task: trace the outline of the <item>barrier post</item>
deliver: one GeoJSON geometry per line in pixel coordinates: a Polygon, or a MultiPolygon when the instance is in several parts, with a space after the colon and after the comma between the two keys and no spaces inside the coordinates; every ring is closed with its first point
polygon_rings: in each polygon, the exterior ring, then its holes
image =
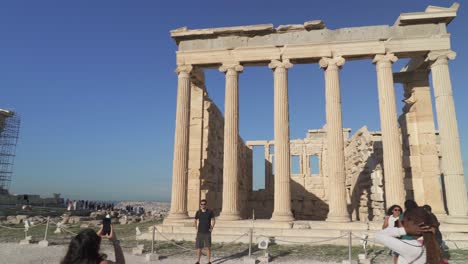
{"type": "Polygon", "coordinates": [[[46,229],[45,230],[44,238],[43,240],[39,242],[39,246],[43,247],[47,247],[49,243],[47,240],[47,235],[49,226],[50,218],[51,217],[47,217],[46,229]]]}
{"type": "Polygon", "coordinates": [[[152,238],[151,251],[152,255],[154,253],[154,249],[155,233],[155,226],[153,226],[152,233],[152,238]]]}
{"type": "Polygon", "coordinates": [[[352,262],[352,233],[353,232],[349,231],[348,236],[348,254],[349,264],[353,263],[352,262]]]}
{"type": "Polygon", "coordinates": [[[25,237],[22,241],[21,239],[19,245],[26,245],[30,244],[31,237],[28,237],[28,230],[30,226],[29,221],[27,220],[25,220],[24,225],[24,231],[25,237]]]}
{"type": "Polygon", "coordinates": [[[155,254],[154,251],[154,247],[155,235],[156,227],[157,226],[153,225],[152,230],[152,239],[151,248],[151,252],[152,253],[146,254],[145,258],[147,262],[155,261],[159,260],[159,255],[155,254]]]}
{"type": "Polygon", "coordinates": [[[250,260],[251,257],[252,249],[253,233],[253,228],[250,228],[249,231],[249,250],[248,254],[250,260]]]}
{"type": "Polygon", "coordinates": [[[47,217],[46,229],[45,230],[44,240],[47,240],[47,236],[49,225],[50,217],[47,217]]]}

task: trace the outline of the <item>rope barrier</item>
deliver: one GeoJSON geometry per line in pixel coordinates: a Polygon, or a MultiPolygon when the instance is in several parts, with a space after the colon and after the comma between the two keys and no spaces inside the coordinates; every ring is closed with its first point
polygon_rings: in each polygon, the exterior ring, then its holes
{"type": "MultiPolygon", "coordinates": [[[[310,244],[326,242],[336,240],[342,238],[346,236],[348,236],[348,234],[345,234],[341,236],[328,239],[319,240],[315,241],[310,241],[304,242],[292,241],[281,239],[279,239],[275,237],[274,241],[279,241],[288,243],[297,244],[310,244]]],[[[258,234],[258,236],[268,237],[272,237],[271,236],[261,235],[263,234],[258,234]]]]}
{"type": "Polygon", "coordinates": [[[224,242],[219,246],[215,248],[213,248],[213,250],[218,249],[219,249],[225,246],[233,243],[237,241],[241,238],[247,235],[249,235],[249,233],[244,233],[233,240],[229,242],[225,243],[224,242]]]}
{"type": "Polygon", "coordinates": [[[155,230],[165,239],[172,244],[180,248],[185,250],[186,251],[197,251],[194,249],[190,249],[179,245],[173,242],[165,236],[156,228],[155,230]]]}
{"type": "Polygon", "coordinates": [[[13,230],[23,230],[23,232],[25,228],[23,227],[24,228],[19,228],[11,227],[0,225],[0,228],[3,228],[13,230]]]}
{"type": "Polygon", "coordinates": [[[355,235],[355,234],[351,232],[351,235],[356,238],[361,240],[364,241],[375,243],[378,243],[374,240],[376,239],[370,239],[366,236],[367,237],[361,237],[357,235],[355,235]]]}
{"type": "MultiPolygon", "coordinates": [[[[20,228],[16,227],[12,227],[1,225],[0,224],[0,228],[3,228],[13,230],[23,230],[26,228],[24,227],[20,228]]],[[[35,228],[46,224],[44,223],[40,223],[42,224],[32,225],[31,225],[27,228],[30,229],[35,228]]]]}

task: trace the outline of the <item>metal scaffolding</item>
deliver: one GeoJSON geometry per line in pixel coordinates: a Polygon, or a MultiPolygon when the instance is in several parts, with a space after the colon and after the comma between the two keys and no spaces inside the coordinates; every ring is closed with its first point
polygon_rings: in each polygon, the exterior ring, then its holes
{"type": "Polygon", "coordinates": [[[20,124],[20,116],[15,112],[7,110],[0,109],[0,194],[8,193],[13,172],[13,166],[17,141],[18,141],[20,124]]]}

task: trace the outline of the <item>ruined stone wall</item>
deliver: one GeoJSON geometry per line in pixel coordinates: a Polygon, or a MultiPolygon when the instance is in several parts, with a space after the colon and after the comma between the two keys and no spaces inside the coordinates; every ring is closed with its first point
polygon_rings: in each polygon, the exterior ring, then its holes
{"type": "Polygon", "coordinates": [[[405,186],[407,193],[407,199],[413,199],[419,204],[430,204],[434,213],[438,215],[442,215],[446,214],[441,186],[441,174],[439,158],[439,146],[435,129],[430,88],[428,80],[428,72],[416,72],[413,76],[420,76],[420,81],[414,78],[409,82],[404,83],[404,89],[405,103],[402,114],[399,118],[402,133],[403,155],[403,166],[405,170],[405,186]]]}
{"type": "Polygon", "coordinates": [[[241,138],[239,138],[239,142],[242,142],[239,145],[239,186],[238,184],[239,192],[238,207],[242,218],[245,219],[250,218],[252,213],[251,209],[249,205],[249,199],[252,189],[253,181],[252,183],[253,175],[253,153],[251,149],[247,147],[241,138]]]}
{"type": "MultiPolygon", "coordinates": [[[[190,131],[189,148],[189,165],[188,188],[187,195],[189,215],[193,217],[195,213],[199,208],[199,203],[200,199],[207,199],[210,208],[218,215],[222,209],[223,159],[224,118],[220,110],[210,98],[203,84],[203,77],[199,77],[199,79],[192,82],[190,131]]],[[[239,137],[239,195],[240,199],[238,208],[244,217],[248,214],[247,202],[252,186],[252,152],[243,142],[239,137]]]]}
{"type": "Polygon", "coordinates": [[[304,139],[291,140],[290,144],[291,156],[299,156],[299,173],[291,174],[291,194],[292,203],[291,208],[296,219],[324,220],[328,212],[328,207],[327,203],[328,197],[326,196],[325,187],[328,183],[328,179],[325,178],[324,167],[323,147],[326,139],[326,133],[322,130],[310,130],[304,139]],[[317,156],[320,164],[318,174],[312,174],[310,168],[310,156],[317,156]]]}
{"type": "Polygon", "coordinates": [[[214,209],[217,215],[221,211],[222,203],[223,165],[223,156],[224,120],[222,114],[218,108],[206,94],[204,98],[204,122],[202,144],[203,152],[201,161],[202,165],[200,173],[201,183],[200,181],[201,198],[207,199],[211,209],[214,209]]]}
{"type": "Polygon", "coordinates": [[[349,200],[347,205],[353,221],[381,221],[385,214],[384,194],[382,166],[382,153],[381,135],[377,132],[369,132],[366,126],[356,132],[346,143],[345,150],[346,184],[349,200]]]}
{"type": "MultiPolygon", "coordinates": [[[[382,164],[382,149],[380,133],[368,131],[365,126],[356,132],[354,136],[348,139],[350,129],[344,129],[343,134],[346,144],[345,150],[346,160],[346,187],[348,191],[348,207],[353,219],[363,221],[370,220],[381,221],[384,215],[384,197],[382,164]]],[[[291,172],[291,206],[296,220],[325,220],[327,216],[329,195],[328,190],[326,129],[310,130],[305,139],[290,140],[291,158],[299,160],[299,171],[295,173],[291,172]],[[312,173],[310,157],[315,155],[318,159],[318,172],[312,173]]],[[[273,193],[274,183],[268,188],[252,192],[249,201],[251,207],[255,212],[257,218],[270,218],[273,210],[274,200],[273,193]]],[[[268,159],[265,166],[269,166],[268,159]]]]}
{"type": "MultiPolygon", "coordinates": [[[[297,156],[299,160],[299,173],[291,174],[291,206],[295,219],[324,220],[328,212],[327,198],[325,190],[327,181],[323,173],[323,147],[326,133],[322,130],[310,130],[304,139],[291,140],[290,145],[291,157],[297,156]],[[319,172],[312,175],[310,167],[310,156],[317,156],[319,163],[319,172]]],[[[252,192],[249,201],[251,207],[255,212],[256,218],[263,219],[271,218],[274,204],[274,182],[264,189],[252,192]]],[[[265,159],[265,167],[272,166],[271,160],[265,159]]],[[[274,153],[271,154],[274,160],[274,153]]],[[[269,148],[269,145],[264,146],[269,148]]]]}

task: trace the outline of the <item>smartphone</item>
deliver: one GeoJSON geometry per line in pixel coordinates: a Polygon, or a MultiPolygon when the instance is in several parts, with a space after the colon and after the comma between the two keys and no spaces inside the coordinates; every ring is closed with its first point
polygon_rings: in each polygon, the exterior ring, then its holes
{"type": "Polygon", "coordinates": [[[104,235],[110,235],[111,231],[111,218],[109,217],[105,217],[102,221],[103,226],[102,233],[104,235]]]}

